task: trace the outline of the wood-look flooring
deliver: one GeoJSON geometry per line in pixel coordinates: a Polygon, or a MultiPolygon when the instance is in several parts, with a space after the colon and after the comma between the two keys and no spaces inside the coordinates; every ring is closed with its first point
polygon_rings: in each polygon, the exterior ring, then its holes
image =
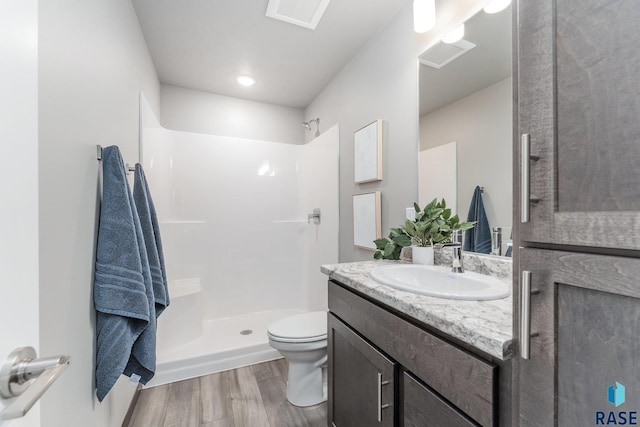
{"type": "Polygon", "coordinates": [[[294,407],[286,399],[287,364],[283,358],[273,361],[142,390],[127,427],[325,427],[327,423],[327,403],[305,408],[294,407]]]}

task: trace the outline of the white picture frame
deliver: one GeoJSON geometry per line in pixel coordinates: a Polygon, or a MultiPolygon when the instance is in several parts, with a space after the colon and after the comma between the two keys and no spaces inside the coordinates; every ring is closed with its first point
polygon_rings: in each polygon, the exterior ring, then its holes
{"type": "Polygon", "coordinates": [[[381,194],[379,190],[374,192],[353,195],[353,216],[354,238],[354,246],[365,249],[372,250],[377,250],[374,240],[381,238],[381,194]]]}
{"type": "Polygon", "coordinates": [[[354,180],[357,184],[382,180],[382,120],[378,119],[373,122],[354,132],[354,180]]]}

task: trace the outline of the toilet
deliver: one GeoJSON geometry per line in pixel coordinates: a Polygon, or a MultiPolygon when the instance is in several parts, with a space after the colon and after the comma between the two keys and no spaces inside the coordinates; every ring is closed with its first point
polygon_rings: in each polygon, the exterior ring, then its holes
{"type": "Polygon", "coordinates": [[[288,363],[287,400],[293,405],[302,407],[315,405],[327,400],[326,383],[327,341],[327,314],[324,310],[291,316],[274,322],[268,326],[267,333],[270,345],[281,353],[288,363]]]}

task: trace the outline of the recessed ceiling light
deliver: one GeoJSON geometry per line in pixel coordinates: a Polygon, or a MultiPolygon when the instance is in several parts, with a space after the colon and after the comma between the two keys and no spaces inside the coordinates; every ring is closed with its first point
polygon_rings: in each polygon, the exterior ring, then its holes
{"type": "Polygon", "coordinates": [[[483,8],[484,12],[491,14],[497,13],[503,10],[508,7],[511,3],[511,0],[494,0],[490,2],[483,8]]]}
{"type": "Polygon", "coordinates": [[[413,7],[414,29],[416,33],[424,33],[434,28],[436,21],[436,15],[435,0],[413,0],[413,7]]]}
{"type": "Polygon", "coordinates": [[[236,78],[236,80],[240,85],[250,87],[248,86],[253,86],[256,82],[257,81],[253,78],[249,76],[245,75],[241,75],[236,78]]]}

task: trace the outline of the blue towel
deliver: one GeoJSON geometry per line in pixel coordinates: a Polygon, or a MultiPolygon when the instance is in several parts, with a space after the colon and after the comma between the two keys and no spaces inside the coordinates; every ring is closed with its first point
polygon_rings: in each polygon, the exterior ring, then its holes
{"type": "Polygon", "coordinates": [[[155,368],[155,341],[156,319],[152,282],[140,223],[127,181],[125,167],[117,146],[103,148],[102,154],[103,174],[103,195],[100,213],[93,294],[96,313],[96,337],[97,341],[95,378],[97,398],[102,401],[122,373],[129,372],[140,376],[140,382],[145,383],[152,378],[155,368]]]}
{"type": "Polygon", "coordinates": [[[484,206],[480,187],[476,185],[470,206],[467,218],[467,222],[476,222],[473,228],[465,232],[465,236],[463,250],[466,251],[489,254],[491,251],[491,230],[489,226],[484,206]]]}
{"type": "Polygon", "coordinates": [[[156,317],[160,315],[169,304],[169,298],[165,266],[159,227],[157,216],[142,166],[138,163],[135,167],[135,172],[133,193],[133,197],[140,220],[150,267],[152,281],[155,301],[156,317]]]}

